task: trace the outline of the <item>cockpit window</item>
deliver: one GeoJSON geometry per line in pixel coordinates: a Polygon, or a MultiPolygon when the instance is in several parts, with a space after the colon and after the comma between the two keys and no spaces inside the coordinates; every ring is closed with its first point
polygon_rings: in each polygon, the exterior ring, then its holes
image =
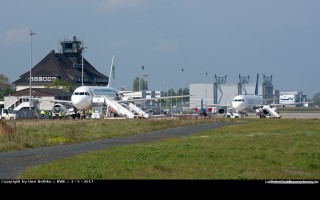
{"type": "Polygon", "coordinates": [[[238,102],[244,102],[244,99],[236,99],[233,101],[238,102]]]}
{"type": "Polygon", "coordinates": [[[89,92],[74,92],[73,95],[83,95],[90,96],[89,92]]]}

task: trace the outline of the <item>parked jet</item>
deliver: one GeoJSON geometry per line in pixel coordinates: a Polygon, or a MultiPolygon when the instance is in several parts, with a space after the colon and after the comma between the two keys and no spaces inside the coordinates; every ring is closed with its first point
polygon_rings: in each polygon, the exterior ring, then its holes
{"type": "Polygon", "coordinates": [[[104,98],[106,97],[111,100],[115,101],[118,103],[127,103],[141,101],[149,101],[163,99],[169,99],[176,98],[189,97],[190,95],[162,97],[155,98],[141,99],[124,99],[122,93],[112,86],[115,80],[115,67],[113,64],[114,56],[113,56],[110,70],[109,81],[107,86],[81,86],[75,89],[71,97],[71,101],[54,100],[54,102],[64,103],[68,103],[72,104],[75,108],[80,109],[90,109],[93,107],[103,107],[105,104],[104,98]]]}
{"type": "MultiPolygon", "coordinates": [[[[265,103],[266,101],[275,100],[273,99],[263,99],[262,96],[258,95],[258,88],[259,74],[257,74],[257,77],[255,89],[255,93],[253,94],[238,95],[234,97],[231,103],[231,109],[232,107],[236,113],[248,115],[247,114],[247,112],[254,112],[262,118],[263,117],[267,117],[271,116],[277,118],[281,118],[281,114],[278,111],[277,107],[280,106],[289,105],[287,104],[283,104],[265,103]]],[[[228,106],[224,106],[218,110],[218,113],[225,113],[227,109],[228,106]]],[[[289,103],[292,105],[299,104],[303,104],[300,102],[298,103],[289,103]]]]}
{"type": "Polygon", "coordinates": [[[262,107],[265,100],[262,99],[262,96],[259,96],[258,93],[258,88],[259,74],[257,74],[257,77],[255,89],[255,93],[253,94],[238,95],[234,97],[232,102],[231,104],[235,111],[239,113],[243,113],[255,111],[258,107],[262,107]]]}

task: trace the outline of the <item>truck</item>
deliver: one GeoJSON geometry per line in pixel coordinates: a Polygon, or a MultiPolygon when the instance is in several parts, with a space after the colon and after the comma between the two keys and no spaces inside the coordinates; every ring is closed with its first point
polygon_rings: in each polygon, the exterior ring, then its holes
{"type": "Polygon", "coordinates": [[[9,120],[13,120],[17,119],[17,114],[15,113],[11,110],[6,108],[2,108],[1,111],[1,119],[9,120]]]}

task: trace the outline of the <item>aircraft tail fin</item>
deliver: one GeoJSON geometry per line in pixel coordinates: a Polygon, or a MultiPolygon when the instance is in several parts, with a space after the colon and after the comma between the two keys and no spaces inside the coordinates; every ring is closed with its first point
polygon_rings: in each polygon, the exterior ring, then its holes
{"type": "Polygon", "coordinates": [[[203,97],[201,100],[201,110],[203,110],[203,97]]]}
{"type": "Polygon", "coordinates": [[[259,79],[259,73],[257,73],[257,76],[255,90],[255,95],[258,95],[258,91],[259,79]]]}
{"type": "Polygon", "coordinates": [[[111,87],[115,87],[115,71],[114,60],[114,56],[113,54],[110,70],[108,85],[107,86],[111,87]]]}

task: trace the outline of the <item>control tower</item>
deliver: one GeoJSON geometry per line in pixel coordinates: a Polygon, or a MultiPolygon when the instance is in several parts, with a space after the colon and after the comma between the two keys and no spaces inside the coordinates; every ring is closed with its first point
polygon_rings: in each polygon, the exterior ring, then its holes
{"type": "Polygon", "coordinates": [[[60,53],[64,54],[66,56],[74,63],[81,63],[83,49],[84,49],[82,42],[79,40],[77,40],[76,36],[71,37],[73,38],[66,38],[62,41],[60,41],[61,46],[60,53]]]}

